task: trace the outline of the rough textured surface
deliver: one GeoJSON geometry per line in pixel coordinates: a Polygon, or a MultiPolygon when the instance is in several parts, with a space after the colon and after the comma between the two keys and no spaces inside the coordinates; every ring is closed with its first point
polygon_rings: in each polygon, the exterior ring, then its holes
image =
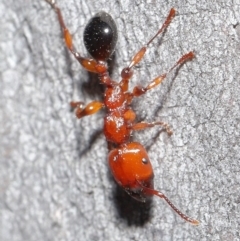
{"type": "Polygon", "coordinates": [[[55,14],[45,1],[24,1],[2,0],[0,4],[0,38],[0,218],[0,239],[5,241],[32,240],[93,240],[162,240],[240,240],[239,228],[240,212],[240,148],[239,144],[240,114],[240,24],[240,4],[233,1],[171,1],[149,0],[121,1],[115,0],[107,1],[58,1],[79,50],[86,54],[82,41],[82,33],[87,20],[100,9],[110,13],[116,20],[119,31],[119,40],[116,52],[112,76],[117,79],[122,67],[126,66],[133,53],[152,36],[164,20],[170,8],[174,7],[178,10],[178,14],[164,36],[155,41],[143,62],[137,66],[131,85],[144,84],[167,69],[184,53],[194,49],[197,57],[183,66],[176,76],[171,76],[159,87],[138,99],[133,104],[140,120],[163,120],[171,124],[175,135],[169,137],[155,128],[136,134],[135,138],[146,145],[155,170],[155,187],[163,192],[184,212],[199,219],[201,223],[199,227],[194,227],[182,221],[163,201],[156,198],[146,205],[136,203],[118,188],[112,179],[107,166],[107,147],[101,131],[103,112],[77,121],[69,107],[69,103],[73,98],[88,102],[93,99],[101,99],[101,89],[96,83],[96,78],[87,74],[64,48],[55,14]]]}

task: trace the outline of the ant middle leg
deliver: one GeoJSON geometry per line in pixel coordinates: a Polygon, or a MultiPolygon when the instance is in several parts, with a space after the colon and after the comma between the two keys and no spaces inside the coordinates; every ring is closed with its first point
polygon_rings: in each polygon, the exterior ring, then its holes
{"type": "Polygon", "coordinates": [[[100,109],[104,107],[104,104],[101,102],[97,101],[93,101],[86,105],[84,109],[84,103],[82,102],[76,102],[72,101],[71,103],[70,101],[70,106],[74,109],[76,109],[75,112],[77,118],[79,119],[85,116],[94,114],[100,110],[100,109]]]}
{"type": "Polygon", "coordinates": [[[161,83],[171,71],[175,69],[175,68],[180,66],[185,62],[192,59],[195,56],[193,52],[192,51],[182,56],[165,74],[160,75],[154,79],[145,87],[135,86],[132,93],[131,92],[132,97],[136,97],[140,96],[144,94],[149,90],[155,87],[161,83]]]}
{"type": "MultiPolygon", "coordinates": [[[[132,98],[140,96],[144,94],[149,90],[155,87],[161,83],[166,77],[168,73],[185,62],[193,58],[194,57],[194,53],[193,52],[189,52],[181,57],[173,66],[173,67],[168,70],[169,71],[164,74],[159,76],[150,82],[147,86],[148,87],[143,87],[135,86],[132,93],[129,93],[130,100],[131,102],[132,98]]],[[[152,127],[158,125],[162,126],[166,131],[169,134],[167,135],[172,135],[173,132],[168,124],[164,122],[156,122],[148,123],[144,122],[140,122],[135,124],[130,128],[133,130],[142,130],[146,128],[152,127]]]]}

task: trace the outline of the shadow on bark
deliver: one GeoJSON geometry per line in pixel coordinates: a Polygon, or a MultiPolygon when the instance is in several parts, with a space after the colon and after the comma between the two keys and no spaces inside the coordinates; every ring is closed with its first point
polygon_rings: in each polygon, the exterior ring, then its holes
{"type": "Polygon", "coordinates": [[[146,201],[146,203],[143,203],[138,201],[134,199],[123,190],[120,186],[116,184],[116,189],[112,191],[114,192],[113,198],[114,196],[114,201],[116,208],[119,217],[125,220],[129,226],[135,225],[136,226],[143,226],[150,220],[152,215],[151,212],[151,208],[152,200],[151,198],[146,201]]]}

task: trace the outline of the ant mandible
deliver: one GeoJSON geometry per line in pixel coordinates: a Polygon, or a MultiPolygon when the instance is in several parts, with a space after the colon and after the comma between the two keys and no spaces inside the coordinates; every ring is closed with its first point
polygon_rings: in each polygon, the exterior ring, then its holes
{"type": "Polygon", "coordinates": [[[199,221],[193,219],[185,215],[175,207],[169,199],[162,193],[154,189],[153,184],[153,170],[146,150],[140,143],[130,141],[132,131],[137,131],[158,125],[162,126],[170,136],[172,132],[170,128],[165,122],[155,122],[151,123],[143,122],[135,123],[136,115],[130,105],[134,97],[138,97],[160,84],[166,77],[168,73],[194,57],[194,53],[190,52],[184,55],[165,73],[157,77],[148,84],[147,87],[134,87],[132,93],[128,89],[129,81],[133,75],[133,67],[137,65],[142,59],[148,47],[156,37],[166,29],[175,15],[175,9],[171,9],[165,21],[162,26],[158,31],[133,57],[129,65],[122,70],[120,83],[116,82],[110,78],[108,71],[107,61],[115,50],[117,38],[117,30],[115,22],[110,15],[105,12],[99,12],[88,23],[84,31],[84,43],[88,51],[92,58],[84,58],[74,48],[71,35],[64,22],[60,9],[54,0],[46,0],[56,12],[66,45],[70,52],[87,71],[97,73],[101,83],[105,85],[104,102],[94,101],[85,106],[82,102],[71,102],[71,106],[76,109],[76,115],[78,119],[88,115],[92,115],[104,107],[107,111],[104,121],[104,134],[108,143],[109,149],[108,162],[112,173],[117,183],[130,195],[139,201],[145,202],[147,197],[154,195],[164,199],[170,206],[180,217],[194,225],[198,225],[199,221]]]}

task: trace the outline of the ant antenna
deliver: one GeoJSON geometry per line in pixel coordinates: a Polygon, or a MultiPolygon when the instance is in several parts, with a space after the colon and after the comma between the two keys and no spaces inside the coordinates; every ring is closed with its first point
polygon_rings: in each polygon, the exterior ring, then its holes
{"type": "Polygon", "coordinates": [[[191,218],[182,213],[166,196],[162,193],[158,191],[141,185],[143,189],[143,191],[145,194],[158,196],[159,197],[165,200],[168,204],[181,218],[190,223],[193,225],[199,225],[199,221],[191,218]]]}

